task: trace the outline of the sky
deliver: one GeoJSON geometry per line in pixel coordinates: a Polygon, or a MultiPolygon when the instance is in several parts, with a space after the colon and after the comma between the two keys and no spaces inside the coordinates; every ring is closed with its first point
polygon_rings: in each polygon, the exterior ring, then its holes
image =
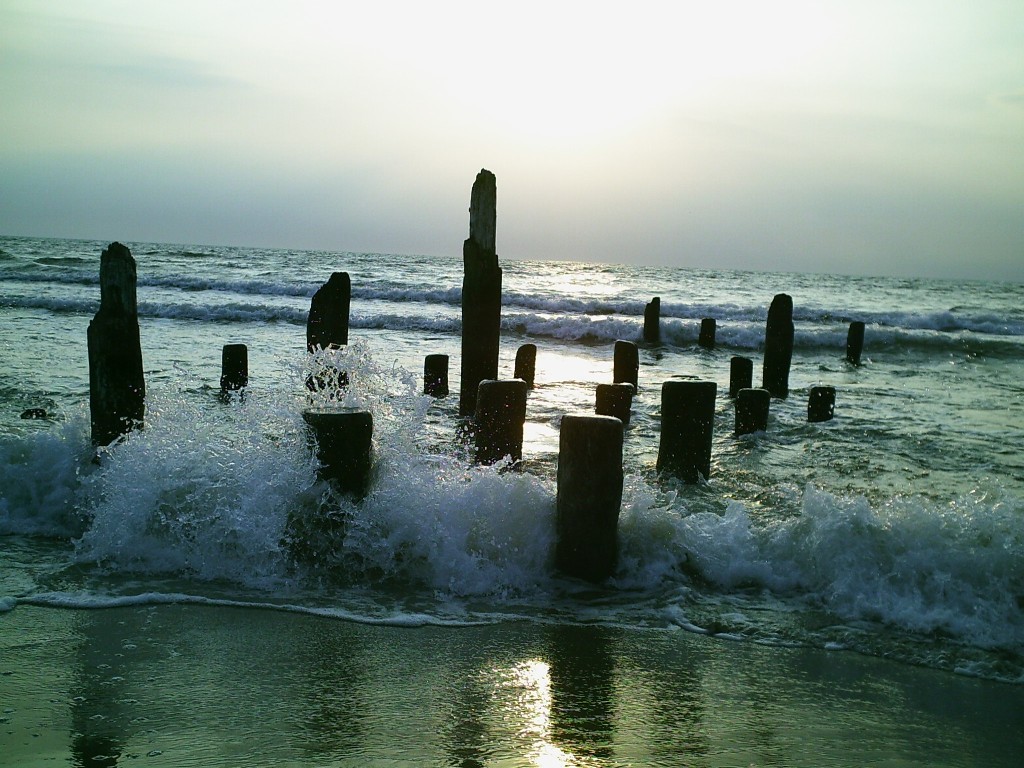
{"type": "Polygon", "coordinates": [[[1024,3],[1019,0],[819,0],[815,2],[733,0],[623,3],[518,2],[313,2],[309,0],[0,0],[0,234],[461,256],[472,180],[482,167],[495,172],[498,187],[497,248],[500,259],[561,259],[695,267],[1024,281],[1024,3]]]}

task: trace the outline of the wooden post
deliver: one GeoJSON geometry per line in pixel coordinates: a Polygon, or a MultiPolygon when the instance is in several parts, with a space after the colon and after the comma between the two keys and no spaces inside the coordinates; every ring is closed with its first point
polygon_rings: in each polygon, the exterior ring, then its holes
{"type": "Polygon", "coordinates": [[[631,405],[635,387],[627,383],[614,383],[612,384],[598,384],[596,388],[596,402],[595,411],[597,415],[612,416],[620,419],[624,427],[629,425],[631,413],[631,405]]]}
{"type": "Polygon", "coordinates": [[[483,464],[493,464],[508,456],[515,467],[522,460],[522,447],[528,388],[526,382],[519,379],[507,380],[485,380],[480,382],[474,421],[475,434],[476,462],[483,464]]]}
{"type": "Polygon", "coordinates": [[[520,346],[517,351],[515,362],[513,378],[521,379],[527,383],[528,387],[533,388],[535,379],[537,349],[536,345],[531,343],[520,346]]]}
{"type": "Polygon", "coordinates": [[[831,420],[834,415],[836,389],[831,386],[816,386],[811,388],[808,403],[808,422],[821,422],[831,420]]]}
{"type": "Polygon", "coordinates": [[[327,480],[338,492],[348,494],[358,499],[365,497],[370,485],[372,465],[372,447],[373,419],[369,412],[346,409],[310,409],[303,412],[303,417],[309,428],[310,438],[321,466],[319,472],[321,479],[327,480]]]}
{"type": "Polygon", "coordinates": [[[701,324],[698,341],[699,346],[706,349],[714,349],[716,337],[716,320],[713,318],[703,318],[701,324]]]}
{"type": "Polygon", "coordinates": [[[614,346],[613,371],[613,382],[618,383],[622,382],[632,384],[634,389],[638,388],[639,353],[637,345],[633,342],[618,340],[614,346]]]}
{"type": "Polygon", "coordinates": [[[617,526],[623,490],[622,451],[623,441],[623,425],[618,419],[604,416],[565,415],[561,421],[557,475],[556,516],[556,567],[566,574],[595,582],[602,581],[614,573],[617,560],[617,526]]]}
{"type": "Polygon", "coordinates": [[[129,249],[118,242],[113,242],[101,253],[100,274],[101,306],[88,327],[87,338],[90,390],[91,438],[95,445],[104,446],[133,429],[142,425],[145,405],[145,385],[137,309],[136,286],[137,280],[136,263],[129,249]]]}
{"type": "Polygon", "coordinates": [[[846,352],[846,358],[848,362],[855,366],[860,366],[865,332],[865,323],[861,321],[854,321],[850,323],[848,332],[846,352]]]}
{"type": "Polygon", "coordinates": [[[753,361],[748,358],[740,356],[733,356],[730,361],[730,375],[729,398],[735,398],[741,389],[752,387],[752,379],[753,361]]]}
{"type": "Polygon", "coordinates": [[[707,479],[710,475],[714,413],[717,386],[715,382],[697,381],[669,381],[662,384],[660,444],[656,468],[659,473],[667,472],[676,476],[686,483],[698,483],[701,477],[707,479]]]}
{"type": "Polygon", "coordinates": [[[307,347],[310,354],[318,348],[327,349],[348,345],[349,314],[351,294],[351,282],[347,272],[335,272],[323,286],[313,295],[307,321],[307,347]]]}
{"type": "Polygon", "coordinates": [[[469,416],[475,412],[480,381],[497,379],[499,351],[502,271],[499,266],[495,248],[496,206],[496,182],[494,174],[484,169],[478,173],[471,192],[470,212],[470,237],[464,241],[464,275],[462,295],[462,344],[460,398],[460,415],[469,416]]]}
{"type": "Polygon", "coordinates": [[[644,315],[643,338],[646,343],[656,344],[660,342],[660,297],[655,297],[645,306],[644,315]]]}
{"type": "Polygon", "coordinates": [[[739,390],[735,403],[735,432],[736,436],[767,430],[771,395],[767,389],[744,388],[739,390]]]}
{"type": "Polygon", "coordinates": [[[787,398],[789,390],[789,375],[793,348],[794,330],[793,319],[793,300],[788,294],[779,294],[774,297],[769,309],[766,326],[765,347],[763,366],[763,388],[768,389],[775,398],[787,398]]]}
{"type": "Polygon", "coordinates": [[[444,354],[433,354],[425,356],[424,367],[424,394],[440,398],[446,397],[449,393],[449,356],[444,354]]]}
{"type": "Polygon", "coordinates": [[[243,344],[227,344],[222,347],[222,371],[220,381],[221,392],[223,396],[232,391],[237,391],[248,386],[248,365],[247,346],[243,344]]]}

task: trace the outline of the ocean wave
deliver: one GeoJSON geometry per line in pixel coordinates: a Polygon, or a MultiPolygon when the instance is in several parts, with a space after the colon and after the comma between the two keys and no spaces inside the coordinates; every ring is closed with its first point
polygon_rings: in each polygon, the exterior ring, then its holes
{"type": "Polygon", "coordinates": [[[85,264],[95,265],[95,260],[72,256],[63,256],[61,257],[47,256],[36,259],[34,263],[50,266],[69,266],[85,264]]]}
{"type": "MultiPolygon", "coordinates": [[[[918,311],[898,309],[883,309],[856,311],[800,305],[794,305],[794,322],[798,325],[833,328],[837,334],[856,319],[875,330],[932,331],[950,334],[961,332],[987,336],[1024,337],[1024,319],[981,310],[918,311]]],[[[140,296],[146,287],[177,290],[187,293],[208,291],[235,294],[254,299],[280,297],[309,298],[323,283],[310,280],[281,280],[253,277],[231,277],[199,275],[143,275],[139,275],[140,296]]],[[[521,309],[547,315],[598,317],[643,318],[646,300],[630,298],[584,298],[517,291],[506,288],[502,295],[505,315],[521,315],[521,309]]],[[[462,293],[459,286],[415,286],[374,282],[360,284],[357,279],[352,288],[352,300],[404,304],[431,304],[450,309],[461,307],[462,293]]],[[[714,318],[723,326],[730,324],[765,324],[767,304],[745,305],[729,302],[682,302],[662,301],[661,324],[714,318]]],[[[68,267],[60,271],[0,270],[0,281],[98,286],[96,268],[76,269],[76,264],[87,262],[76,257],[47,258],[51,264],[68,267]]],[[[550,335],[560,338],[587,338],[559,332],[550,335]]]]}
{"type": "MultiPolygon", "coordinates": [[[[937,352],[998,357],[1012,357],[1021,355],[1022,341],[1013,337],[989,336],[973,331],[912,330],[898,327],[868,326],[865,333],[864,355],[912,352],[930,353],[937,352]]],[[[502,331],[527,337],[594,344],[610,343],[620,339],[642,343],[643,321],[639,318],[611,315],[554,314],[504,311],[501,318],[502,331]]],[[[139,301],[139,320],[153,318],[221,323],[283,323],[305,326],[309,309],[293,305],[239,301],[219,303],[191,303],[139,301]]],[[[459,334],[461,330],[461,317],[457,314],[425,314],[413,311],[372,313],[356,311],[350,314],[349,328],[459,334]]],[[[717,349],[756,352],[764,347],[764,326],[755,322],[735,321],[717,324],[715,342],[717,349]]],[[[78,299],[43,296],[0,296],[0,307],[41,309],[57,313],[94,314],[99,308],[98,299],[78,299]]],[[[832,349],[845,351],[847,326],[808,327],[797,325],[794,335],[794,353],[832,349]]],[[[691,348],[697,345],[701,325],[699,320],[663,319],[660,324],[661,344],[669,348],[691,348]]]]}

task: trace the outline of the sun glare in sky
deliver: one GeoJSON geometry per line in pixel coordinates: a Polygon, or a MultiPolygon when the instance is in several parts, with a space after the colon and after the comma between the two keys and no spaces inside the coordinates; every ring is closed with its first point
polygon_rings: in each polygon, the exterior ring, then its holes
{"type": "Polygon", "coordinates": [[[499,190],[498,253],[511,258],[559,258],[695,266],[1024,279],[1024,4],[991,0],[876,2],[641,2],[612,7],[576,2],[259,2],[10,0],[0,6],[0,88],[5,108],[0,130],[0,230],[5,233],[457,255],[465,230],[469,187],[481,166],[496,172],[499,190]]]}

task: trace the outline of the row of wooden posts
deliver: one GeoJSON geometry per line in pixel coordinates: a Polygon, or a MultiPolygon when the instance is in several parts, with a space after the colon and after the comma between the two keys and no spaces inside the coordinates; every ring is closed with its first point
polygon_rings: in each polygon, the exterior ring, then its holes
{"type": "MultiPolygon", "coordinates": [[[[498,380],[502,272],[495,251],[496,187],[494,175],[483,169],[472,187],[470,210],[470,236],[464,243],[460,412],[473,436],[476,462],[490,464],[508,459],[513,467],[521,462],[527,395],[535,380],[537,347],[528,343],[517,350],[513,380],[498,380]]],[[[562,417],[557,475],[556,563],[561,572],[599,582],[615,572],[617,545],[617,522],[622,496],[622,443],[638,382],[639,352],[636,343],[620,340],[614,344],[613,383],[597,384],[595,413],[562,417]]],[[[136,266],[128,247],[113,242],[101,255],[101,305],[88,330],[92,440],[103,447],[143,423],[145,394],[136,300],[136,266]]],[[[692,484],[710,476],[712,435],[717,384],[706,381],[667,381],[661,389],[661,435],[656,469],[692,484]]],[[[373,420],[369,412],[333,407],[310,408],[303,412],[320,465],[320,473],[340,492],[361,500],[368,492],[371,475],[373,420]]],[[[736,434],[766,430],[771,397],[786,398],[793,345],[792,298],[782,293],[773,299],[767,319],[762,388],[752,388],[752,360],[734,356],[731,361],[729,396],[735,399],[736,434]]],[[[351,286],[348,273],[336,272],[312,297],[307,326],[308,352],[347,345],[351,286]]],[[[222,350],[221,394],[225,396],[248,385],[248,351],[244,344],[228,344],[222,350]]],[[[437,397],[448,396],[448,355],[430,354],[424,360],[424,392],[437,397]]],[[[813,387],[808,406],[809,421],[829,420],[834,412],[835,390],[831,387],[813,387]]],[[[659,343],[660,299],[656,297],[645,307],[644,340],[659,343]]],[[[858,365],[864,332],[863,323],[851,324],[846,357],[858,365]]],[[[715,319],[704,319],[698,344],[714,347],[715,319]]],[[[325,386],[324,380],[312,375],[305,384],[313,391],[325,386]]],[[[346,386],[348,375],[340,371],[332,385],[346,386]]]]}

